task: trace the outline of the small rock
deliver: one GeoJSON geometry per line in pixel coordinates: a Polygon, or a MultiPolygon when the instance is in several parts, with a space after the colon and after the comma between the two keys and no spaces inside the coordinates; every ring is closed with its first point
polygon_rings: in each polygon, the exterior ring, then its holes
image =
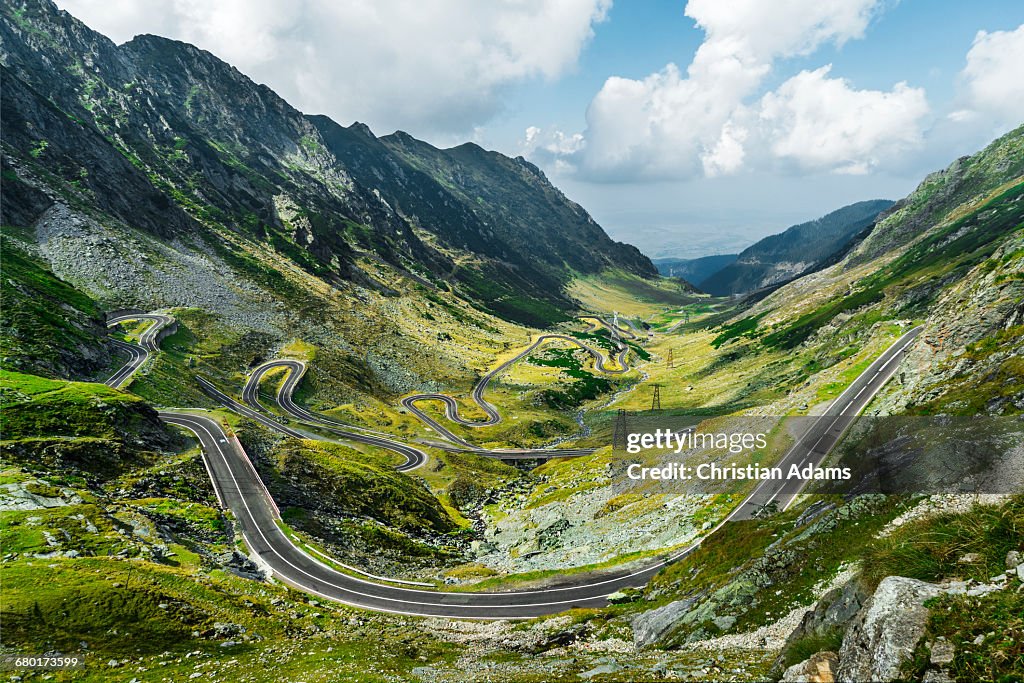
{"type": "Polygon", "coordinates": [[[976,564],[982,562],[983,558],[979,553],[975,553],[967,553],[962,556],[958,560],[958,564],[976,564]]]}
{"type": "Polygon", "coordinates": [[[835,672],[838,667],[838,657],[836,653],[828,651],[824,651],[815,654],[806,660],[788,668],[779,683],[833,683],[835,679],[835,672]]]}
{"type": "Polygon", "coordinates": [[[214,636],[218,637],[229,638],[233,636],[237,636],[246,633],[246,628],[238,624],[226,622],[215,622],[213,625],[214,636]]]}
{"type": "Polygon", "coordinates": [[[635,644],[639,647],[644,647],[654,643],[667,634],[676,626],[677,622],[696,602],[697,598],[688,598],[683,600],[676,601],[655,609],[643,612],[634,617],[631,623],[635,644]]]}
{"type": "Polygon", "coordinates": [[[941,640],[934,643],[931,649],[930,663],[934,665],[945,665],[949,664],[953,661],[955,654],[955,649],[952,644],[943,640],[941,640]]]}
{"type": "Polygon", "coordinates": [[[728,615],[714,617],[712,621],[720,630],[725,631],[731,628],[736,623],[736,617],[728,615]]]}
{"type": "Polygon", "coordinates": [[[578,674],[580,678],[589,680],[589,679],[599,675],[616,673],[621,670],[620,666],[614,662],[610,662],[596,667],[585,672],[578,674]]]}
{"type": "Polygon", "coordinates": [[[1014,569],[1024,561],[1024,556],[1022,556],[1021,552],[1017,550],[1012,550],[1007,553],[1005,560],[1005,567],[1010,570],[1014,569]]]}
{"type": "Polygon", "coordinates": [[[990,584],[981,584],[966,591],[966,595],[972,597],[980,597],[1000,590],[1005,586],[990,584]]]}
{"type": "Polygon", "coordinates": [[[955,679],[946,671],[941,669],[929,669],[921,679],[922,683],[955,683],[955,679]]]}

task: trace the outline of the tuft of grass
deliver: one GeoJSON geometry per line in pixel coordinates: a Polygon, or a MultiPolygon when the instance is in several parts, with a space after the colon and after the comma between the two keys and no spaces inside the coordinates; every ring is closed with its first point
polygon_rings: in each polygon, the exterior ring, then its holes
{"type": "Polygon", "coordinates": [[[947,577],[971,578],[984,581],[1005,569],[1003,565],[1008,551],[1020,548],[1024,539],[1024,495],[1017,495],[1004,506],[977,506],[966,514],[943,514],[935,517],[914,521],[900,527],[887,536],[874,541],[864,551],[864,576],[869,585],[876,586],[885,576],[898,575],[926,581],[934,581],[947,577]],[[959,563],[960,558],[969,553],[976,553],[981,560],[973,563],[959,563]]]}
{"type": "Polygon", "coordinates": [[[220,532],[225,529],[224,519],[220,512],[213,508],[199,503],[177,500],[169,498],[147,498],[131,501],[131,503],[149,512],[165,517],[179,519],[207,531],[220,532]]]}
{"type": "Polygon", "coordinates": [[[812,634],[794,641],[787,646],[784,662],[786,668],[806,660],[818,652],[829,651],[838,653],[843,639],[843,631],[835,628],[821,634],[812,634]]]}
{"type": "Polygon", "coordinates": [[[1024,594],[1016,591],[1002,591],[977,598],[961,596],[942,596],[927,602],[930,612],[925,634],[912,659],[902,670],[908,680],[920,680],[929,665],[930,653],[926,645],[941,637],[955,646],[955,656],[948,669],[954,681],[990,681],[1008,683],[1024,680],[1024,594]]]}

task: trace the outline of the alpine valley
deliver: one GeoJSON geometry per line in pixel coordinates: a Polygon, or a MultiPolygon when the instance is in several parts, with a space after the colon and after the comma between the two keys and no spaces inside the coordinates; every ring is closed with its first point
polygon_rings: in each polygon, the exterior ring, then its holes
{"type": "Polygon", "coordinates": [[[400,132],[378,138],[367,126],[302,113],[216,56],[188,44],[146,34],[118,46],[47,0],[16,0],[0,5],[2,294],[0,356],[3,460],[0,472],[0,657],[75,656],[85,665],[67,670],[11,669],[11,680],[220,681],[1020,680],[1024,671],[1024,126],[927,177],[903,200],[860,202],[697,269],[703,284],[661,274],[637,248],[615,241],[534,164],[468,143],[444,150],[400,132]],[[628,481],[626,465],[678,462],[789,468],[803,441],[795,424],[829,425],[807,455],[819,463],[885,461],[885,477],[907,464],[885,450],[916,439],[911,420],[937,420],[956,433],[919,446],[962,472],[965,458],[997,470],[999,487],[938,485],[899,493],[811,488],[770,496],[752,479],[702,483],[684,491],[628,481]],[[740,418],[768,435],[766,446],[735,453],[712,447],[627,454],[612,445],[623,428],[649,419],[708,430],[740,418]]]}

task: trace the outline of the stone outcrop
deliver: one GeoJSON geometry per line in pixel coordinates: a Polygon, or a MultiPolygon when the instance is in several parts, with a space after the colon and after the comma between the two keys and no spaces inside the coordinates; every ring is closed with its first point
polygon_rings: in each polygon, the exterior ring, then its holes
{"type": "Polygon", "coordinates": [[[642,647],[650,645],[656,642],[675,627],[677,623],[693,606],[697,602],[697,598],[688,598],[683,600],[675,601],[659,608],[641,613],[634,618],[631,624],[636,645],[642,647]]]}
{"type": "Polygon", "coordinates": [[[923,604],[925,600],[939,595],[944,591],[940,586],[909,578],[892,576],[883,580],[845,636],[839,655],[840,661],[836,680],[854,683],[865,681],[892,681],[898,678],[901,666],[909,659],[924,633],[929,611],[923,604]]]}

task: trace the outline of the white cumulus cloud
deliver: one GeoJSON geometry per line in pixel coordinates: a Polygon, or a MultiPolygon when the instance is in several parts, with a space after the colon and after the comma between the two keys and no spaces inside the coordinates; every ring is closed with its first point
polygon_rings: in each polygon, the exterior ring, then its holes
{"type": "Polygon", "coordinates": [[[343,123],[361,119],[382,133],[401,127],[421,135],[467,132],[502,109],[502,89],[530,78],[556,78],[575,66],[582,49],[593,34],[593,25],[605,19],[612,0],[497,0],[490,2],[395,0],[163,0],[60,0],[60,6],[120,43],[139,33],[152,33],[190,42],[223,58],[260,83],[264,82],[303,111],[327,113],[343,123]]]}
{"type": "Polygon", "coordinates": [[[856,174],[867,173],[885,160],[920,144],[922,119],[928,114],[929,108],[923,89],[910,87],[905,83],[898,83],[890,92],[854,89],[844,78],[828,78],[831,64],[813,71],[802,71],[762,98],[759,115],[772,153],[778,158],[795,161],[801,168],[856,174]]]}
{"type": "MultiPolygon", "coordinates": [[[[922,90],[899,84],[890,92],[856,90],[844,79],[827,78],[828,67],[800,75],[784,83],[777,92],[759,102],[765,80],[780,59],[812,53],[826,42],[838,45],[863,36],[882,0],[689,0],[685,12],[706,35],[685,72],[673,63],[643,79],[609,78],[587,108],[587,126],[577,151],[561,157],[587,178],[613,180],[715,176],[737,172],[749,163],[771,163],[773,157],[798,163],[800,167],[842,172],[864,172],[886,159],[895,148],[910,145],[921,136],[917,128],[928,109],[922,90]],[[799,136],[815,125],[815,140],[834,135],[838,138],[809,151],[801,150],[799,136]],[[813,103],[815,92],[826,100],[813,103]]],[[[534,144],[541,161],[551,152],[549,145],[534,144]]]]}
{"type": "Polygon", "coordinates": [[[966,65],[961,74],[968,106],[949,115],[955,121],[972,121],[982,118],[993,120],[997,125],[1014,126],[1024,122],[1024,45],[1024,24],[1012,31],[978,32],[966,57],[966,65]]]}

